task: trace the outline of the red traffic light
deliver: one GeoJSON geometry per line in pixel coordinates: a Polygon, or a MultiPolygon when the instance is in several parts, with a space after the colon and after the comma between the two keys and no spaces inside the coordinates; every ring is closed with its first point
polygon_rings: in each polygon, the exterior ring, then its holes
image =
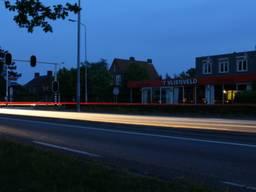
{"type": "Polygon", "coordinates": [[[37,63],[37,59],[35,55],[32,55],[30,59],[30,63],[31,67],[35,67],[37,63]]]}
{"type": "Polygon", "coordinates": [[[5,56],[5,64],[7,65],[11,65],[12,63],[12,54],[8,53],[6,53],[5,56]]]}

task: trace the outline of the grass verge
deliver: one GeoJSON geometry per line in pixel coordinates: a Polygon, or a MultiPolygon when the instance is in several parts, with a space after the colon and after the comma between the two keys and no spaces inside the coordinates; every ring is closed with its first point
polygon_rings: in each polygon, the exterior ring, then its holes
{"type": "Polygon", "coordinates": [[[149,192],[153,191],[156,192],[203,192],[212,191],[199,186],[193,185],[178,181],[165,181],[153,178],[135,175],[126,171],[109,168],[100,163],[65,154],[62,154],[51,151],[47,151],[34,146],[18,143],[4,139],[0,139],[0,191],[5,192],[40,192],[88,192],[140,192],[144,191],[149,192]]]}

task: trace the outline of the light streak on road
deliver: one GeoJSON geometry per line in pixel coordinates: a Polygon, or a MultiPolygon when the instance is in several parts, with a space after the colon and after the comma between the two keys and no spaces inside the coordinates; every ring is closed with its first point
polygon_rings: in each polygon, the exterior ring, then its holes
{"type": "Polygon", "coordinates": [[[57,111],[28,110],[22,109],[8,109],[2,108],[0,110],[0,114],[8,115],[12,115],[32,117],[38,117],[60,119],[72,120],[87,121],[109,123],[115,123],[133,125],[154,126],[159,127],[180,128],[184,128],[210,130],[228,131],[239,132],[256,133],[256,120],[241,120],[209,118],[194,118],[172,117],[146,116],[138,115],[121,115],[113,114],[91,113],[63,112],[57,111]]]}

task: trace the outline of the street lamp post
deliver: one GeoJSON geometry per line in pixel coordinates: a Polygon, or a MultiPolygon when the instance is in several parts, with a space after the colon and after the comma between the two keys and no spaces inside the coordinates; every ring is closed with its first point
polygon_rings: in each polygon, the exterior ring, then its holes
{"type": "MultiPolygon", "coordinates": [[[[84,59],[85,75],[84,73],[85,81],[85,102],[88,102],[88,70],[87,66],[88,68],[87,64],[88,60],[87,59],[87,31],[86,24],[85,24],[81,22],[80,21],[80,25],[84,27],[85,42],[84,47],[85,45],[84,49],[85,53],[84,51],[84,59]]],[[[75,22],[79,23],[78,20],[70,19],[68,20],[71,22],[75,22]]]]}
{"type": "Polygon", "coordinates": [[[5,99],[8,103],[9,101],[9,76],[8,72],[9,74],[8,65],[5,64],[6,70],[6,97],[5,99]]]}
{"type": "Polygon", "coordinates": [[[85,51],[84,60],[85,74],[84,73],[85,77],[85,102],[88,102],[88,71],[87,60],[88,62],[87,57],[87,32],[86,25],[82,23],[81,24],[83,27],[84,25],[85,39],[85,51]]]}
{"type": "MultiPolygon", "coordinates": [[[[79,11],[78,14],[77,31],[77,91],[76,96],[77,108],[77,112],[80,112],[81,108],[80,110],[80,29],[81,15],[81,11],[79,11]]],[[[78,6],[81,7],[81,2],[82,1],[78,0],[78,6]]]]}

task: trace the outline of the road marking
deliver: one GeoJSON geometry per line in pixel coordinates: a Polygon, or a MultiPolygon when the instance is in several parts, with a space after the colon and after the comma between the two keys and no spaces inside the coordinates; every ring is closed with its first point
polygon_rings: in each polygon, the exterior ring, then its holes
{"type": "Polygon", "coordinates": [[[256,191],[256,187],[248,186],[240,184],[234,182],[226,181],[221,182],[226,185],[233,186],[234,187],[241,188],[249,190],[256,191]]]}
{"type": "MultiPolygon", "coordinates": [[[[226,145],[239,147],[256,148],[256,145],[254,144],[247,144],[231,142],[223,141],[218,141],[203,139],[198,139],[194,138],[186,137],[173,136],[156,134],[146,133],[137,132],[129,131],[124,131],[112,129],[96,128],[83,126],[77,125],[72,125],[60,123],[46,122],[41,121],[37,120],[14,119],[16,121],[38,124],[38,123],[48,125],[61,127],[65,127],[81,129],[85,130],[96,131],[104,132],[108,133],[121,134],[131,135],[140,136],[153,137],[165,139],[178,140],[196,142],[208,143],[213,144],[226,145]]],[[[9,121],[13,120],[13,118],[4,117],[0,117],[0,119],[11,120],[9,121]]]]}
{"type": "Polygon", "coordinates": [[[42,142],[38,141],[33,141],[33,143],[44,146],[48,147],[62,150],[75,153],[87,156],[100,158],[101,156],[97,154],[91,153],[84,151],[79,150],[66,147],[56,145],[42,142]]]}

